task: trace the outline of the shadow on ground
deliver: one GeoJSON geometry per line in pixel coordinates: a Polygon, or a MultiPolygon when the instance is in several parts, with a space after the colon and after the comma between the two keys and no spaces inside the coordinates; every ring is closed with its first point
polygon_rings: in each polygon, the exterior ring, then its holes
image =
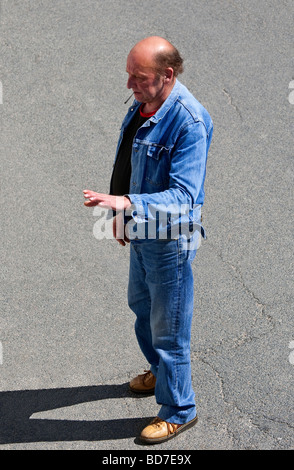
{"type": "Polygon", "coordinates": [[[1,415],[0,426],[0,444],[63,441],[89,441],[112,440],[131,438],[136,438],[146,424],[152,418],[125,418],[105,420],[88,421],[37,419],[29,418],[35,413],[78,404],[112,398],[116,399],[133,396],[128,389],[128,383],[119,385],[106,385],[40,390],[8,391],[0,393],[0,411],[1,415]]]}

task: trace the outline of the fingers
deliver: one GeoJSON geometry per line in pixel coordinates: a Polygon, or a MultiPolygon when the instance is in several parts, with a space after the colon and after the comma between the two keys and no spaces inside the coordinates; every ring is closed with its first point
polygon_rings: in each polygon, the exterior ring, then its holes
{"type": "Polygon", "coordinates": [[[84,205],[90,207],[99,205],[99,206],[111,209],[113,208],[113,204],[112,197],[106,194],[98,193],[89,190],[85,190],[83,191],[85,199],[86,198],[90,200],[84,202],[84,205]]]}
{"type": "Polygon", "coordinates": [[[84,197],[89,198],[93,196],[96,196],[100,194],[90,190],[84,190],[83,189],[84,197]]]}
{"type": "Polygon", "coordinates": [[[125,227],[123,221],[123,217],[122,219],[120,212],[113,220],[113,235],[114,237],[118,242],[120,244],[123,246],[130,242],[130,241],[125,234],[125,227]]]}
{"type": "Polygon", "coordinates": [[[96,205],[117,211],[123,210],[131,206],[131,203],[129,199],[123,196],[115,196],[106,194],[98,193],[88,190],[83,191],[85,198],[89,199],[85,205],[91,207],[96,205]]]}
{"type": "Polygon", "coordinates": [[[98,205],[100,200],[99,197],[100,195],[97,193],[93,191],[88,190],[84,190],[83,192],[86,199],[90,199],[88,201],[84,202],[84,205],[90,207],[98,205]]]}
{"type": "Polygon", "coordinates": [[[98,202],[94,201],[92,201],[88,200],[90,201],[85,201],[84,204],[85,206],[90,207],[98,205],[98,202]]]}

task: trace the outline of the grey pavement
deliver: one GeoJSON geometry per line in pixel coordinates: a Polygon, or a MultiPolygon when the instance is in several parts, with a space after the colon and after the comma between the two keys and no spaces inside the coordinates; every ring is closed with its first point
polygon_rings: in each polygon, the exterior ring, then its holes
{"type": "Polygon", "coordinates": [[[1,0],[1,38],[0,61],[1,170],[0,423],[0,450],[23,449],[58,449],[143,450],[136,438],[141,429],[159,411],[154,397],[136,398],[128,392],[127,381],[148,367],[136,343],[133,327],[134,319],[126,301],[129,247],[123,248],[113,240],[94,238],[93,229],[99,219],[93,210],[83,206],[83,188],[107,192],[120,125],[129,104],[123,104],[127,97],[125,63],[130,48],[143,37],[155,34],[164,36],[178,47],[185,59],[185,71],[180,79],[210,112],[214,122],[214,135],[207,166],[206,199],[203,212],[207,238],[201,245],[193,266],[195,277],[195,305],[191,349],[193,379],[199,416],[198,425],[169,442],[156,446],[156,450],[294,449],[293,381],[294,377],[293,276],[293,134],[294,102],[291,93],[294,76],[293,2],[289,0],[202,1],[66,0],[1,0]]]}

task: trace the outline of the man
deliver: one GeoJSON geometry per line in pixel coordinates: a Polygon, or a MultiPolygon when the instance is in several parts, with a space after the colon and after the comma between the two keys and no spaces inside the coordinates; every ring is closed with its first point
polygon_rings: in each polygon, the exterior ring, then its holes
{"type": "Polygon", "coordinates": [[[85,190],[86,206],[100,205],[114,210],[117,214],[114,220],[114,233],[120,244],[125,245],[130,239],[130,268],[128,294],[128,304],[136,315],[135,330],[139,345],[150,366],[150,370],[139,375],[130,382],[130,389],[136,393],[155,393],[157,403],[161,405],[158,415],[141,433],[140,438],[144,443],[159,443],[174,437],[195,424],[197,420],[196,406],[191,382],[190,339],[193,308],[193,277],[191,265],[198,245],[199,233],[205,236],[201,223],[201,209],[204,199],[204,185],[207,155],[211,140],[213,127],[211,118],[203,107],[176,78],[183,71],[182,59],[176,48],[164,39],[156,36],[144,39],[134,46],[127,58],[128,89],[132,89],[135,99],[123,122],[117,148],[109,195],[85,190]],[[119,216],[128,232],[118,233],[119,216]]]}

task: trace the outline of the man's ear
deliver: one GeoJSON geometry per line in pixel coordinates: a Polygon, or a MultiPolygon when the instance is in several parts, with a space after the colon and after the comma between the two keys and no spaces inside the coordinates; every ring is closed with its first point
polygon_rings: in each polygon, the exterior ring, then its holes
{"type": "Polygon", "coordinates": [[[165,69],[165,77],[164,75],[165,80],[167,83],[172,81],[174,77],[174,72],[173,68],[169,67],[165,69]]]}

